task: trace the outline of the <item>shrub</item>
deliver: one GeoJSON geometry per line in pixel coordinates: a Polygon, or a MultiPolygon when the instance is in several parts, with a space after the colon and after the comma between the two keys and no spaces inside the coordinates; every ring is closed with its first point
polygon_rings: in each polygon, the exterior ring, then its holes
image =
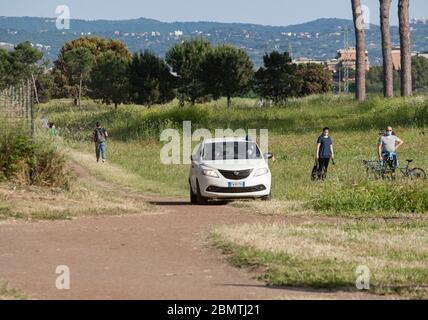
{"type": "Polygon", "coordinates": [[[38,143],[35,150],[35,170],[33,180],[32,182],[36,185],[63,188],[68,189],[70,185],[71,175],[67,165],[66,157],[65,156],[52,141],[46,141],[46,140],[38,143]]]}
{"type": "Polygon", "coordinates": [[[47,139],[39,138],[37,141],[29,136],[28,131],[23,130],[23,126],[7,124],[0,134],[0,180],[13,180],[23,184],[33,184],[43,186],[47,186],[65,188],[69,188],[70,175],[67,169],[65,156],[60,152],[51,139],[47,139]]]}
{"type": "Polygon", "coordinates": [[[35,149],[35,145],[33,141],[19,130],[4,130],[0,136],[0,178],[6,179],[19,178],[21,181],[23,177],[28,176],[29,170],[33,164],[32,162],[35,149]]]}
{"type": "Polygon", "coordinates": [[[326,191],[314,198],[312,204],[315,209],[335,213],[357,213],[359,212],[366,213],[378,211],[385,212],[402,212],[423,213],[428,211],[428,189],[426,181],[417,182],[413,181],[406,182],[402,181],[387,183],[385,181],[375,182],[366,181],[361,182],[357,185],[352,187],[344,185],[337,189],[334,188],[330,191],[326,191]]]}

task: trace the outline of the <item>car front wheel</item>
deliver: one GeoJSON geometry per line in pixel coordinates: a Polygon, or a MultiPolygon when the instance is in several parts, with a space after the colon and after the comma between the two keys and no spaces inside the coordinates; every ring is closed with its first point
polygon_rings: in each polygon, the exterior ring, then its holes
{"type": "Polygon", "coordinates": [[[197,195],[195,195],[192,189],[192,187],[189,181],[190,196],[190,200],[191,204],[197,204],[197,195]]]}
{"type": "Polygon", "coordinates": [[[208,199],[202,196],[201,193],[200,189],[199,182],[197,182],[197,188],[196,201],[198,205],[206,205],[208,203],[208,199]]]}
{"type": "Polygon", "coordinates": [[[271,193],[270,191],[269,195],[265,196],[260,199],[263,201],[271,201],[272,197],[271,193]]]}

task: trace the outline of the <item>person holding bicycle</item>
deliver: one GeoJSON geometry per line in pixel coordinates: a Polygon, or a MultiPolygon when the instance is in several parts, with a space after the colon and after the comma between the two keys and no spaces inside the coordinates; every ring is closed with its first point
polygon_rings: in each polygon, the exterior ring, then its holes
{"type": "Polygon", "coordinates": [[[405,143],[401,139],[396,136],[391,126],[388,126],[386,129],[384,134],[380,136],[378,146],[378,154],[379,160],[382,164],[383,167],[388,162],[394,171],[398,167],[397,150],[405,143]]]}

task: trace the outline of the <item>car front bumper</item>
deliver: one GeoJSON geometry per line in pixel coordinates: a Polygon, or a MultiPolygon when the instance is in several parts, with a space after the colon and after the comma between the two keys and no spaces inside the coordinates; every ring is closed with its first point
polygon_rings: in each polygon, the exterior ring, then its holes
{"type": "Polygon", "coordinates": [[[213,199],[226,199],[249,198],[260,198],[269,195],[271,191],[271,174],[269,173],[265,175],[257,177],[250,177],[241,181],[229,180],[222,177],[216,178],[201,176],[198,179],[202,197],[213,199]],[[245,182],[245,187],[229,187],[229,182],[245,182]]]}

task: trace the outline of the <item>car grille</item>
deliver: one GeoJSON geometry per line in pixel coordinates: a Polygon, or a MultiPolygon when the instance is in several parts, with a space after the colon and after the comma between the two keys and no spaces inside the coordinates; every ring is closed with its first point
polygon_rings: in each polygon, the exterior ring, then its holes
{"type": "Polygon", "coordinates": [[[206,190],[207,192],[220,193],[231,194],[242,193],[246,193],[257,192],[266,190],[266,187],[263,185],[256,185],[258,186],[244,187],[223,187],[209,186],[206,190]]]}
{"type": "Polygon", "coordinates": [[[219,171],[223,177],[224,176],[226,179],[233,180],[241,180],[245,179],[249,177],[252,171],[252,169],[247,169],[249,170],[238,170],[234,171],[220,170],[219,171]]]}

